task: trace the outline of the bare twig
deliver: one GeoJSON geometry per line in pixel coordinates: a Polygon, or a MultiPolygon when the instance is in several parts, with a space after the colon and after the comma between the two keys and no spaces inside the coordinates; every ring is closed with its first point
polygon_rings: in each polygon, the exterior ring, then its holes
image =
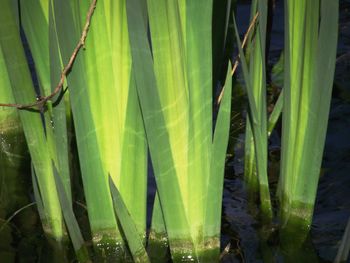
{"type": "Polygon", "coordinates": [[[337,56],[336,63],[338,63],[344,60],[348,62],[350,57],[350,52],[346,52],[348,53],[345,53],[341,55],[338,57],[337,56]]]}
{"type": "Polygon", "coordinates": [[[4,220],[3,219],[4,223],[3,223],[0,228],[0,232],[2,231],[5,226],[6,225],[18,214],[27,208],[32,206],[36,204],[36,202],[31,202],[33,203],[30,203],[22,207],[14,212],[8,219],[4,220]]]}
{"type": "Polygon", "coordinates": [[[86,210],[87,210],[87,206],[81,202],[77,201],[74,201],[75,203],[86,210]]]}
{"type": "MultiPolygon", "coordinates": [[[[244,48],[247,42],[248,38],[248,37],[250,33],[256,25],[259,14],[258,11],[253,18],[244,36],[244,38],[242,44],[242,48],[244,48]]],[[[239,61],[240,55],[237,55],[234,61],[231,73],[231,77],[234,74],[239,64],[239,61]]],[[[217,104],[220,104],[224,91],[224,87],[223,87],[217,100],[217,104]]]]}
{"type": "Polygon", "coordinates": [[[59,82],[52,93],[50,95],[38,98],[37,101],[29,104],[4,103],[0,103],[0,106],[5,107],[14,107],[18,109],[29,109],[35,107],[39,107],[39,108],[43,107],[46,102],[51,99],[61,91],[64,83],[64,80],[70,72],[77,56],[81,48],[85,46],[85,42],[89,29],[92,16],[96,7],[97,0],[92,0],[91,4],[87,13],[86,20],[81,36],[67,64],[61,72],[61,76],[59,82]]]}

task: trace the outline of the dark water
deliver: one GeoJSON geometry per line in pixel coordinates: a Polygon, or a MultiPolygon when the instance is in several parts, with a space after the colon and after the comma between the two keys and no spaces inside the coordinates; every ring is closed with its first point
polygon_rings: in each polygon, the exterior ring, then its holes
{"type": "MultiPolygon", "coordinates": [[[[314,218],[309,237],[299,251],[280,246],[278,239],[278,232],[274,233],[271,228],[265,232],[256,216],[257,212],[256,208],[248,203],[243,177],[244,129],[244,91],[237,85],[234,89],[232,127],[228,161],[225,176],[222,223],[222,242],[223,248],[229,243],[228,253],[223,255],[223,262],[333,262],[350,213],[350,30],[350,1],[341,1],[341,12],[339,30],[338,60],[323,164],[315,208],[314,218]]],[[[0,262],[74,262],[73,256],[64,249],[57,248],[48,242],[43,234],[38,216],[33,205],[22,210],[4,227],[0,231],[0,262]]],[[[5,157],[8,166],[0,167],[0,222],[2,222],[17,210],[33,201],[30,179],[28,163],[24,165],[20,165],[22,159],[28,160],[28,153],[23,149],[15,148],[23,142],[23,135],[17,135],[12,138],[5,138],[7,143],[12,147],[10,151],[22,153],[10,162],[8,156],[4,155],[2,147],[0,154],[0,163],[4,163],[5,157]]],[[[276,62],[283,47],[283,1],[276,1],[275,14],[273,24],[269,61],[270,65],[276,62]]],[[[240,28],[243,33],[248,24],[250,7],[245,0],[238,7],[238,19],[240,28]]],[[[75,208],[78,220],[88,241],[88,228],[86,210],[77,202],[75,208]]],[[[279,136],[276,132],[272,137],[270,144],[270,152],[278,152],[279,146],[279,136]]],[[[271,159],[270,166],[270,177],[278,176],[278,162],[271,159]]],[[[152,197],[155,189],[154,181],[150,177],[150,197],[148,201],[149,211],[153,206],[152,197]]],[[[84,202],[80,191],[74,195],[76,200],[84,202]]],[[[80,180],[76,179],[75,185],[81,185],[80,180]]]]}
{"type": "Polygon", "coordinates": [[[26,150],[24,135],[15,128],[12,132],[0,133],[0,201],[0,262],[15,262],[15,259],[20,257],[31,259],[33,251],[40,249],[39,243],[43,243],[42,238],[40,222],[35,207],[32,203],[32,199],[29,194],[31,189],[31,180],[29,172],[30,170],[30,161],[29,156],[26,150]],[[15,215],[6,225],[4,220],[10,217],[10,215],[15,215]],[[17,210],[18,214],[14,214],[17,210]]]}

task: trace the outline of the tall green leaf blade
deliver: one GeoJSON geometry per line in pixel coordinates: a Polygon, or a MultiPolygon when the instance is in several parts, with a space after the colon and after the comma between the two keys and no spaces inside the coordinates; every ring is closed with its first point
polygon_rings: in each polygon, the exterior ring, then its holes
{"type": "Polygon", "coordinates": [[[209,241],[209,245],[207,249],[214,247],[216,251],[215,260],[219,259],[220,237],[221,215],[221,207],[223,191],[224,178],[225,162],[227,145],[228,145],[230,125],[231,105],[232,83],[231,68],[230,64],[227,71],[225,84],[223,88],[224,89],[223,98],[222,98],[215,127],[213,141],[213,157],[211,161],[211,171],[208,184],[208,198],[206,206],[204,226],[204,238],[209,241]]]}
{"type": "Polygon", "coordinates": [[[305,18],[303,48],[304,49],[303,64],[300,72],[301,76],[301,82],[299,98],[296,104],[299,103],[299,107],[292,113],[296,113],[297,121],[295,128],[295,131],[297,135],[295,139],[295,146],[293,160],[292,158],[293,167],[289,167],[293,169],[292,185],[288,186],[292,189],[291,195],[294,200],[300,188],[298,190],[298,185],[302,177],[304,176],[301,172],[300,168],[302,159],[300,157],[306,149],[304,147],[307,142],[306,138],[307,134],[307,127],[311,120],[310,115],[304,113],[312,113],[312,109],[309,106],[312,94],[312,83],[315,72],[316,52],[315,43],[317,46],[318,30],[319,16],[319,12],[315,12],[314,10],[320,10],[319,1],[310,1],[306,3],[305,10],[306,13],[305,18]]]}
{"type": "Polygon", "coordinates": [[[257,122],[256,117],[253,116],[257,116],[257,107],[252,93],[252,89],[251,87],[252,85],[247,62],[243,51],[242,46],[239,35],[235,15],[233,14],[234,27],[235,35],[236,40],[241,62],[241,66],[246,86],[249,103],[250,111],[253,118],[251,123],[256,124],[257,122]]]}
{"type": "MultiPolygon", "coordinates": [[[[234,25],[236,38],[240,57],[243,74],[248,96],[249,106],[249,114],[250,122],[254,138],[255,158],[258,172],[261,209],[264,217],[269,221],[272,217],[272,210],[270,196],[267,173],[267,143],[266,112],[263,118],[259,112],[263,109],[265,111],[263,106],[259,105],[254,95],[254,88],[255,84],[254,81],[262,81],[262,83],[256,85],[259,86],[264,85],[264,77],[260,78],[259,76],[265,75],[263,73],[254,73],[258,75],[253,78],[254,74],[249,72],[247,62],[245,58],[238,32],[236,21],[234,16],[234,25]]],[[[260,56],[264,52],[260,45],[260,56]]],[[[262,89],[259,93],[261,94],[266,91],[262,89]]],[[[266,98],[262,94],[260,99],[266,98]]],[[[264,67],[259,68],[261,72],[264,67]]]]}
{"type": "Polygon", "coordinates": [[[143,116],[150,151],[156,178],[157,186],[163,211],[169,238],[170,246],[173,251],[173,257],[174,261],[179,261],[184,254],[194,251],[191,242],[187,247],[180,249],[181,243],[176,243],[182,240],[191,240],[188,223],[186,217],[179,184],[174,166],[174,161],[170,146],[169,135],[166,127],[165,117],[163,113],[159,94],[156,87],[157,83],[153,69],[153,63],[147,36],[147,29],[142,16],[142,10],[137,0],[127,1],[127,15],[132,57],[133,59],[133,69],[139,74],[135,74],[135,78],[143,116]]]}
{"type": "Polygon", "coordinates": [[[212,131],[213,127],[212,122],[212,107],[213,103],[212,94],[212,24],[212,0],[205,0],[203,1],[186,1],[186,33],[185,37],[186,59],[186,67],[189,97],[189,145],[188,190],[190,193],[188,200],[188,216],[193,238],[198,250],[198,245],[202,245],[203,239],[200,233],[203,231],[205,214],[205,206],[207,202],[208,194],[207,189],[210,173],[210,167],[212,155],[212,131]]]}
{"type": "MultiPolygon", "coordinates": [[[[130,62],[122,58],[126,55],[119,53],[124,51],[113,47],[111,39],[113,35],[110,27],[115,25],[109,22],[110,17],[105,11],[110,1],[101,1],[95,10],[93,19],[94,23],[89,30],[89,37],[86,41],[86,49],[83,55],[85,61],[87,97],[89,101],[99,148],[99,152],[103,167],[106,172],[106,177],[108,172],[119,187],[120,180],[121,154],[122,143],[123,137],[122,128],[125,122],[125,115],[130,77],[130,62]],[[114,68],[118,65],[113,65],[112,54],[113,50],[120,56],[116,63],[121,63],[121,67],[114,74],[114,68]],[[121,78],[118,81],[117,77],[121,78]]],[[[89,1],[80,3],[79,10],[81,17],[81,23],[84,23],[84,15],[89,6],[89,1]]],[[[115,41],[114,45],[121,46],[123,43],[115,41]]],[[[122,34],[122,32],[116,32],[116,34],[122,34]]],[[[118,12],[120,10],[114,9],[118,12]]]]}
{"type": "Polygon", "coordinates": [[[146,205],[147,195],[147,167],[148,157],[146,137],[139,103],[137,95],[136,84],[134,77],[135,72],[132,72],[129,89],[128,101],[126,111],[126,118],[124,126],[124,131],[121,155],[123,159],[121,166],[121,174],[119,190],[134,222],[138,230],[140,236],[145,242],[146,234],[146,215],[147,209],[146,205]]]}
{"type": "MultiPolygon", "coordinates": [[[[169,139],[171,146],[171,153],[174,159],[176,174],[180,185],[180,189],[183,199],[187,200],[189,194],[187,189],[188,185],[187,178],[188,168],[187,164],[188,156],[188,127],[189,118],[188,114],[189,104],[188,92],[184,67],[185,63],[184,43],[182,37],[180,15],[176,1],[172,1],[159,3],[159,1],[153,0],[148,0],[148,7],[152,45],[152,52],[154,64],[154,68],[157,84],[157,90],[159,94],[161,106],[169,135],[169,139]]],[[[186,203],[184,201],[185,209],[188,210],[186,203]]]]}
{"type": "Polygon", "coordinates": [[[259,193],[259,181],[256,164],[256,160],[254,136],[253,135],[251,120],[249,113],[246,118],[245,140],[244,153],[244,176],[248,190],[249,198],[251,200],[255,200],[257,196],[255,195],[259,193]]]}
{"type": "MultiPolygon", "coordinates": [[[[246,180],[250,191],[250,195],[253,196],[258,192],[260,186],[260,194],[264,191],[268,190],[267,177],[267,144],[266,125],[267,119],[266,96],[265,58],[266,25],[267,15],[267,1],[258,1],[254,0],[252,4],[251,9],[251,21],[256,13],[259,12],[259,22],[256,27],[256,34],[250,34],[247,50],[249,61],[249,74],[252,91],[251,92],[254,98],[254,102],[257,108],[257,116],[253,116],[258,122],[258,126],[252,123],[252,114],[247,115],[246,119],[245,150],[245,171],[244,171],[246,180]],[[254,129],[260,129],[262,137],[261,136],[262,141],[258,142],[254,135],[254,129]],[[255,143],[260,143],[263,151],[259,150],[263,154],[259,156],[256,155],[255,143]],[[260,168],[260,172],[257,172],[256,168],[260,168]],[[259,167],[256,166],[259,162],[259,167]]],[[[261,195],[262,201],[264,199],[261,195]]]]}
{"type": "Polygon", "coordinates": [[[285,195],[281,196],[281,207],[289,207],[289,200],[285,196],[290,196],[292,187],[287,187],[293,185],[294,185],[293,180],[294,166],[287,167],[289,162],[294,159],[295,153],[295,144],[298,120],[297,114],[300,107],[299,102],[300,94],[302,83],[302,76],[301,72],[303,68],[304,43],[306,2],[302,1],[296,1],[295,3],[285,0],[285,46],[285,55],[284,100],[284,113],[282,121],[282,139],[281,168],[282,172],[286,176],[282,176],[279,183],[286,193],[285,195]]]}
{"type": "MultiPolygon", "coordinates": [[[[313,42],[317,44],[315,66],[313,77],[310,81],[311,85],[309,92],[310,96],[309,107],[309,117],[305,126],[306,133],[304,143],[300,145],[301,151],[304,156],[300,161],[300,166],[299,173],[304,176],[298,180],[293,197],[297,200],[302,200],[312,206],[315,201],[318,181],[322,159],[328,120],[335,67],[337,43],[338,13],[338,1],[331,1],[323,0],[321,3],[321,22],[319,26],[319,34],[313,42]]],[[[311,221],[312,213],[307,220],[311,221]]]]}
{"type": "MultiPolygon", "coordinates": [[[[83,180],[84,190],[89,213],[89,219],[93,235],[93,241],[96,243],[104,243],[104,238],[115,240],[115,245],[120,245],[121,240],[118,233],[117,225],[113,209],[112,200],[108,190],[108,182],[102,165],[100,151],[96,135],[96,129],[92,115],[90,106],[88,93],[86,89],[87,85],[87,73],[85,70],[85,62],[83,57],[80,53],[76,59],[73,70],[67,80],[70,87],[70,98],[73,115],[75,131],[77,140],[78,151],[83,180]]],[[[63,64],[67,63],[76,44],[80,38],[81,26],[79,8],[78,2],[52,0],[53,14],[55,18],[57,35],[63,64]]]]}
{"type": "MultiPolygon", "coordinates": [[[[63,90],[62,93],[55,96],[53,100],[54,101],[53,108],[53,114],[50,128],[52,128],[54,134],[57,157],[57,166],[69,199],[72,205],[71,183],[70,176],[69,150],[68,149],[68,123],[70,113],[70,109],[68,105],[65,104],[70,101],[62,96],[68,97],[68,92],[63,93],[63,90]]],[[[52,12],[51,3],[49,6],[49,44],[50,60],[51,92],[53,92],[59,80],[60,76],[59,72],[61,71],[62,65],[61,57],[54,18],[52,12]]]]}
{"type": "MultiPolygon", "coordinates": [[[[110,74],[114,75],[114,84],[113,89],[116,95],[115,101],[110,97],[111,89],[101,89],[99,95],[108,98],[107,102],[110,106],[109,113],[103,114],[111,117],[111,113],[117,103],[118,120],[119,122],[117,126],[120,139],[120,149],[113,149],[108,138],[112,137],[107,135],[107,145],[113,150],[114,154],[110,156],[112,164],[116,159],[120,159],[120,169],[116,174],[114,179],[126,205],[139,231],[140,236],[145,240],[146,232],[147,166],[147,146],[144,128],[136,87],[136,83],[134,77],[135,72],[132,69],[132,62],[126,12],[126,0],[121,1],[109,1],[112,7],[112,12],[111,16],[106,16],[110,19],[111,37],[110,44],[111,48],[112,70],[110,74]],[[106,94],[101,92],[106,90],[106,94]]],[[[109,134],[116,133],[110,129],[109,134]]],[[[113,121],[110,118],[109,122],[113,121]]],[[[98,35],[98,42],[100,40],[98,35]]]]}
{"type": "Polygon", "coordinates": [[[302,234],[300,238],[305,239],[311,223],[319,176],[325,139],[331,96],[332,84],[336,59],[338,11],[339,1],[331,1],[323,0],[303,2],[299,0],[297,6],[287,1],[286,18],[286,48],[284,102],[283,117],[281,173],[279,185],[281,208],[281,216],[285,229],[293,232],[297,229],[302,234]],[[299,18],[301,13],[303,17],[299,18]]]}

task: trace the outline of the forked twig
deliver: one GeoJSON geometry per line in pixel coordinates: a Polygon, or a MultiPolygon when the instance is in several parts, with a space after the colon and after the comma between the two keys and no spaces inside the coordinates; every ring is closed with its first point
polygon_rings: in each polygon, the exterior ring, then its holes
{"type": "MultiPolygon", "coordinates": [[[[242,49],[244,48],[247,42],[248,38],[249,35],[251,31],[252,31],[256,24],[259,14],[259,12],[257,12],[253,18],[244,36],[244,38],[242,44],[242,49]]],[[[234,74],[239,64],[239,61],[240,55],[238,54],[235,59],[233,65],[231,73],[231,77],[234,74]]],[[[219,105],[221,101],[224,91],[224,87],[223,87],[217,100],[217,104],[219,105]]]]}
{"type": "Polygon", "coordinates": [[[67,64],[62,71],[60,79],[54,90],[50,95],[39,98],[37,101],[29,104],[4,103],[0,103],[0,106],[5,107],[14,107],[18,109],[29,109],[35,107],[39,107],[39,108],[43,107],[46,102],[51,99],[61,91],[64,83],[64,80],[70,72],[77,56],[81,48],[85,46],[85,42],[89,29],[92,16],[96,7],[97,0],[93,0],[90,5],[89,9],[87,13],[86,20],[81,36],[67,64]]]}

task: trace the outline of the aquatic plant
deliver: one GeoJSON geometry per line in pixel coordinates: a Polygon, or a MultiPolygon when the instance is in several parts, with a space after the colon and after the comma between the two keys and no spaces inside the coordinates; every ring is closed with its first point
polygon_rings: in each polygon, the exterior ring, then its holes
{"type": "MultiPolygon", "coordinates": [[[[252,2],[253,15],[257,7],[260,15],[258,28],[251,40],[248,55],[248,63],[240,47],[241,63],[249,101],[249,107],[246,130],[245,159],[245,176],[251,191],[259,191],[260,195],[261,211],[265,217],[272,217],[269,190],[267,176],[267,140],[283,106],[282,123],[282,156],[278,192],[280,202],[279,207],[282,228],[288,232],[299,229],[299,236],[303,240],[308,232],[311,222],[321,164],[329,110],[336,55],[338,8],[338,1],[285,1],[285,35],[284,68],[284,83],[282,91],[267,124],[266,109],[266,87],[265,50],[264,46],[266,33],[264,21],[266,21],[266,5],[265,1],[252,2]]],[[[236,36],[239,48],[241,45],[236,27],[236,36]]]]}
{"type": "Polygon", "coordinates": [[[135,77],[157,185],[157,190],[160,207],[163,216],[165,228],[157,221],[153,225],[154,239],[164,236],[163,229],[166,229],[173,261],[178,262],[185,260],[208,262],[217,261],[219,254],[219,239],[224,165],[229,129],[231,86],[230,70],[227,75],[224,94],[216,121],[214,135],[212,131],[213,125],[212,65],[211,29],[212,1],[173,1],[161,3],[154,1],[147,1],[152,52],[148,41],[146,24],[142,16],[144,11],[138,1],[127,1],[128,22],[134,68],[138,73],[135,77]]]}
{"type": "MultiPolygon", "coordinates": [[[[125,5],[121,1],[116,9],[119,13],[114,14],[109,23],[114,24],[124,23],[124,28],[114,34],[103,34],[107,37],[104,42],[98,41],[98,30],[106,27],[104,9],[96,13],[96,27],[91,32],[91,40],[85,45],[96,45],[95,49],[89,49],[82,58],[83,62],[88,60],[89,64],[76,61],[74,71],[83,73],[66,81],[76,88],[71,91],[71,103],[74,117],[77,113],[85,113],[76,118],[75,128],[89,214],[95,244],[123,258],[124,254],[123,241],[118,229],[111,198],[107,175],[110,173],[119,187],[132,218],[138,230],[139,238],[145,239],[146,209],[146,166],[147,154],[142,122],[134,82],[131,76],[131,65],[126,27],[125,5]],[[110,55],[99,57],[95,55],[95,50],[108,51],[110,55]],[[102,191],[97,199],[95,192],[99,187],[102,191]],[[84,95],[85,99],[82,103],[80,95],[84,95]],[[102,61],[94,61],[100,57],[102,61]],[[100,72],[100,76],[92,72],[100,72]],[[120,155],[124,155],[122,163],[120,155]],[[119,107],[115,107],[115,101],[119,107]]],[[[2,50],[6,51],[8,62],[15,58],[15,52],[19,53],[21,69],[2,67],[2,79],[7,90],[10,86],[5,70],[11,71],[14,90],[17,94],[17,103],[11,103],[10,96],[5,96],[9,101],[5,105],[29,110],[33,119],[26,118],[24,127],[33,163],[33,185],[38,209],[47,233],[60,240],[63,234],[62,221],[59,198],[64,209],[64,214],[73,243],[77,251],[82,244],[81,237],[75,238],[79,232],[72,209],[67,143],[66,111],[64,101],[61,100],[65,78],[84,42],[96,1],[82,5],[67,2],[43,1],[21,1],[21,22],[26,24],[22,27],[28,40],[36,67],[42,96],[37,103],[32,103],[31,98],[35,98],[33,85],[19,35],[20,29],[19,21],[15,19],[18,15],[17,5],[15,1],[7,1],[3,17],[12,23],[3,23],[2,32],[2,50]],[[16,75],[24,75],[28,88],[24,90],[16,81],[16,75]],[[70,22],[77,27],[64,27],[66,22],[70,22]],[[12,53],[7,50],[12,45],[16,47],[12,53]],[[7,32],[14,38],[13,43],[9,40],[7,32]],[[48,199],[46,195],[52,196],[56,195],[56,199],[48,199]],[[52,205],[57,209],[53,213],[50,209],[52,205]],[[58,74],[66,61],[62,74],[58,74]],[[80,41],[76,44],[76,37],[80,37],[80,41]],[[44,179],[51,180],[50,186],[44,179]],[[55,180],[59,191],[57,196],[55,180]],[[70,41],[66,41],[66,36],[70,36],[70,41]],[[66,13],[61,18],[61,12],[66,13]],[[32,140],[40,141],[34,144],[32,140]]],[[[122,224],[126,220],[119,219],[122,224]]],[[[23,110],[20,114],[28,113],[23,110]]]]}
{"type": "MultiPolygon", "coordinates": [[[[271,221],[272,215],[272,207],[270,197],[271,196],[268,179],[268,140],[281,114],[283,103],[283,90],[280,94],[270,115],[267,114],[267,100],[266,77],[267,73],[266,66],[266,26],[268,13],[267,6],[267,1],[253,1],[251,8],[251,27],[256,19],[258,20],[255,31],[250,34],[245,54],[243,57],[243,49],[240,54],[242,57],[242,67],[247,68],[243,70],[244,81],[247,89],[249,105],[246,118],[245,143],[244,170],[244,176],[251,201],[255,201],[257,194],[258,194],[260,202],[263,220],[271,221]],[[260,125],[261,136],[253,131],[255,125],[255,130],[260,125]],[[255,107],[257,116],[253,116],[255,107]],[[260,173],[257,165],[260,161],[260,173]],[[257,123],[253,124],[255,118],[257,123]]],[[[239,44],[240,42],[238,35],[236,35],[239,44]]]]}
{"type": "Polygon", "coordinates": [[[259,16],[257,25],[255,31],[250,37],[248,44],[249,65],[246,64],[243,52],[241,55],[244,77],[247,90],[249,105],[249,109],[246,120],[245,147],[245,176],[247,184],[250,188],[249,191],[259,192],[261,208],[262,212],[266,218],[272,218],[272,211],[267,172],[267,146],[268,134],[267,125],[266,88],[266,69],[265,54],[267,10],[267,1],[253,1],[251,9],[251,21],[258,12],[259,16]]]}
{"type": "MultiPolygon", "coordinates": [[[[39,112],[31,111],[19,111],[20,118],[26,139],[32,162],[37,178],[43,202],[44,211],[42,220],[45,231],[57,240],[61,240],[64,235],[61,210],[54,181],[53,173],[52,160],[58,165],[56,148],[49,119],[44,115],[45,127],[39,112]]],[[[17,5],[8,0],[3,2],[1,11],[0,39],[2,60],[2,70],[5,77],[7,71],[8,80],[2,88],[5,90],[11,88],[14,100],[17,104],[23,104],[32,103],[36,97],[31,76],[20,37],[17,10],[17,5]]]]}
{"type": "MultiPolygon", "coordinates": [[[[67,81],[72,88],[70,94],[74,122],[85,195],[87,203],[89,218],[94,242],[107,253],[116,253],[118,257],[124,257],[124,242],[117,225],[109,189],[108,176],[109,174],[118,188],[141,238],[145,239],[146,223],[147,151],[143,125],[131,65],[131,59],[126,21],[125,1],[105,1],[100,3],[94,14],[94,25],[89,32],[89,37],[85,44],[86,50],[75,63],[74,71],[79,73],[71,74],[67,81]],[[96,192],[100,193],[97,197],[96,192]]],[[[90,3],[86,2],[82,4],[65,1],[52,1],[52,7],[59,45],[63,61],[67,61],[74,46],[83,29],[86,14],[90,7],[90,3]]]]}
{"type": "MultiPolygon", "coordinates": [[[[105,1],[33,0],[20,1],[21,17],[19,21],[16,1],[5,0],[0,12],[0,86],[13,88],[4,90],[4,99],[11,103],[13,94],[15,103],[0,105],[17,107],[31,156],[33,188],[37,206],[46,232],[60,241],[67,230],[80,261],[89,261],[83,239],[73,210],[68,156],[67,122],[72,114],[84,192],[92,237],[96,250],[105,260],[145,262],[165,262],[169,248],[173,262],[215,262],[219,261],[220,243],[221,209],[226,151],[229,136],[232,87],[232,75],[238,63],[225,67],[226,78],[221,83],[220,92],[214,89],[219,73],[213,73],[213,56],[220,53],[212,45],[213,0],[162,1],[152,0],[105,1]],[[149,151],[157,187],[153,205],[152,224],[146,241],[147,162],[149,151]],[[34,102],[36,95],[20,37],[20,21],[32,54],[41,96],[34,102]]],[[[264,219],[271,220],[273,216],[268,179],[268,138],[283,108],[281,173],[279,183],[279,208],[283,229],[291,230],[297,224],[302,234],[307,233],[313,210],[326,130],[335,61],[338,11],[338,2],[333,0],[286,1],[284,87],[272,113],[268,117],[266,103],[266,42],[267,0],[252,2],[251,30],[247,36],[248,48],[244,54],[235,19],[233,23],[248,99],[245,153],[245,175],[250,186],[259,193],[261,211],[264,219]]],[[[232,1],[226,4],[223,44],[226,40],[232,1]]],[[[16,117],[16,111],[0,114],[0,124],[16,117]]]]}
{"type": "MultiPolygon", "coordinates": [[[[36,75],[38,79],[38,83],[33,84],[38,85],[40,90],[38,96],[48,96],[53,92],[61,76],[56,72],[60,72],[62,62],[57,45],[57,40],[52,29],[49,13],[49,1],[36,1],[30,0],[28,1],[19,1],[19,11],[21,15],[20,25],[23,29],[23,35],[27,40],[30,51],[33,58],[36,75]]],[[[63,100],[60,104],[60,94],[57,94],[53,99],[46,104],[47,110],[42,112],[46,121],[45,126],[45,130],[47,138],[52,138],[55,149],[57,153],[57,161],[55,165],[59,170],[59,174],[62,179],[64,186],[68,196],[68,200],[72,203],[71,190],[69,157],[68,144],[66,112],[69,111],[69,105],[63,100]],[[55,102],[55,108],[51,105],[55,102]]],[[[66,100],[70,97],[65,96],[66,100]]]]}
{"type": "Polygon", "coordinates": [[[338,13],[339,3],[333,0],[325,0],[315,1],[285,1],[285,52],[284,75],[284,94],[282,122],[281,170],[279,184],[280,214],[283,226],[288,229],[291,225],[291,229],[300,228],[299,232],[307,233],[311,223],[321,165],[326,133],[335,65],[337,42],[338,13]]]}

